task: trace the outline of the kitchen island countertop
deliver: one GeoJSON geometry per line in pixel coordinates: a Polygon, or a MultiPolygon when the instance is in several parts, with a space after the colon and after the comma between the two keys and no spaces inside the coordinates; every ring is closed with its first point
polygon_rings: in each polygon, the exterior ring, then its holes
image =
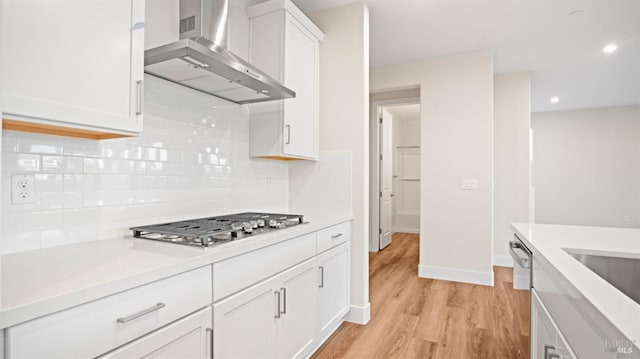
{"type": "Polygon", "coordinates": [[[621,228],[541,224],[512,223],[512,227],[517,235],[533,251],[534,261],[537,256],[541,256],[574,286],[576,290],[610,321],[616,328],[637,346],[640,342],[640,305],[568,254],[565,249],[594,254],[631,257],[640,258],[640,229],[634,228],[621,228]]]}
{"type": "Polygon", "coordinates": [[[351,217],[308,218],[309,223],[207,248],[192,247],[129,237],[100,240],[5,255],[1,257],[0,329],[4,328],[91,301],[177,274],[309,233],[340,223],[351,220],[351,217]]]}

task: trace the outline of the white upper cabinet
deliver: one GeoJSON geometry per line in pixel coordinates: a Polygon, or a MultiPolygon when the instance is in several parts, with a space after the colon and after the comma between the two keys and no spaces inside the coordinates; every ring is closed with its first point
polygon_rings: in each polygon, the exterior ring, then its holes
{"type": "Polygon", "coordinates": [[[64,134],[98,139],[137,135],[142,132],[142,106],[143,84],[145,0],[90,0],[84,1],[62,0],[4,0],[3,5],[2,25],[3,41],[3,92],[5,128],[50,133],[64,134]]]}
{"type": "Polygon", "coordinates": [[[295,98],[251,105],[251,131],[250,152],[252,157],[258,157],[278,159],[317,159],[319,145],[318,128],[319,88],[319,42],[324,35],[300,10],[288,0],[272,0],[247,8],[247,14],[250,19],[250,62],[297,93],[295,98]]]}

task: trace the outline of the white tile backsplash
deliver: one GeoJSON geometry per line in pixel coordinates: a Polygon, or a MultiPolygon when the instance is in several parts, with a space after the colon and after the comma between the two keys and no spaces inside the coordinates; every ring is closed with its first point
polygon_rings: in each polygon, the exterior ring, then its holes
{"type": "Polygon", "coordinates": [[[247,106],[239,106],[147,76],[145,80],[145,106],[144,133],[141,137],[99,141],[8,131],[2,132],[2,253],[8,253],[126,235],[130,226],[247,210],[270,211],[288,211],[289,197],[289,164],[284,162],[249,159],[249,119],[247,106]],[[16,205],[11,203],[10,175],[19,173],[34,173],[36,204],[16,205]]]}

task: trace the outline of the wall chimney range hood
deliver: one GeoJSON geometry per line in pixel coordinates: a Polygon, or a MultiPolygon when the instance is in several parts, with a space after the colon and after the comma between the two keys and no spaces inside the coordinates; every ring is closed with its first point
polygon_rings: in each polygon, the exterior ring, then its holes
{"type": "Polygon", "coordinates": [[[145,73],[236,103],[241,104],[278,100],[295,97],[295,92],[287,88],[257,68],[227,50],[227,32],[228,0],[180,0],[179,40],[174,42],[145,51],[145,73]]]}

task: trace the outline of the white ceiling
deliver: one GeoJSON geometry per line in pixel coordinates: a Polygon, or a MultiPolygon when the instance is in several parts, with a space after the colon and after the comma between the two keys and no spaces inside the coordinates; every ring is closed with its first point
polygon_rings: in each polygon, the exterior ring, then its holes
{"type": "MultiPolygon", "coordinates": [[[[428,57],[455,54],[478,50],[492,49],[494,53],[494,73],[531,71],[532,112],[633,104],[640,104],[640,0],[379,0],[366,0],[370,10],[370,56],[371,66],[402,63],[428,57]],[[605,45],[612,42],[618,44],[618,51],[608,55],[601,51],[605,45]],[[557,95],[561,100],[556,104],[550,103],[549,98],[557,95]],[[581,15],[569,16],[570,11],[582,10],[581,15]]],[[[353,3],[359,0],[292,0],[306,13],[321,9],[353,3]]],[[[256,4],[261,0],[247,0],[256,4]]]]}

